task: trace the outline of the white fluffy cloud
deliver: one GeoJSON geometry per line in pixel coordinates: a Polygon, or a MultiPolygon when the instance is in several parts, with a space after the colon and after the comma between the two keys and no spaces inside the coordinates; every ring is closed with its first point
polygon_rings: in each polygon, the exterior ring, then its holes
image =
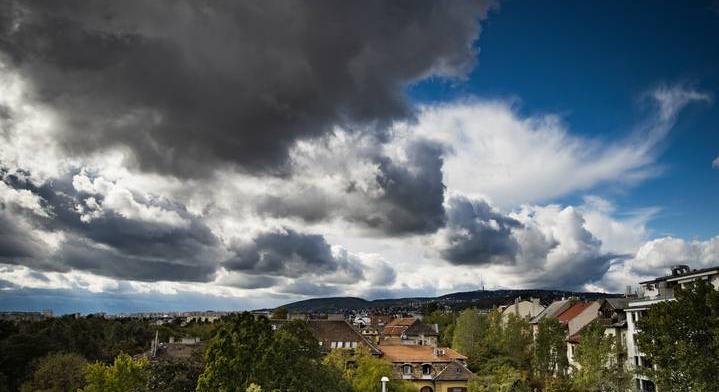
{"type": "Polygon", "coordinates": [[[604,183],[632,183],[657,174],[655,160],[658,152],[656,147],[675,124],[679,111],[693,101],[711,101],[707,94],[683,86],[659,87],[646,96],[653,109],[649,117],[628,129],[628,136],[624,140],[612,141],[578,136],[563,121],[561,117],[553,114],[526,116],[520,115],[512,102],[491,100],[471,99],[448,104],[426,106],[420,109],[418,123],[398,128],[398,132],[420,136],[449,145],[452,151],[446,158],[444,167],[445,181],[448,188],[475,197],[487,198],[498,205],[509,209],[520,204],[542,202],[577,191],[585,191],[604,183]]]}

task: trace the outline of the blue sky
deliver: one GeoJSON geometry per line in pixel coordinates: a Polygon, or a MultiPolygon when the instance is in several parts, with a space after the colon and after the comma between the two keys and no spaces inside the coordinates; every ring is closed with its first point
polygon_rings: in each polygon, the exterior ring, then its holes
{"type": "Polygon", "coordinates": [[[474,0],[375,4],[295,2],[291,13],[281,1],[252,6],[231,0],[217,0],[200,11],[192,0],[178,0],[173,8],[140,1],[100,0],[101,8],[74,9],[51,2],[22,6],[0,21],[0,224],[0,309],[53,309],[64,312],[258,308],[313,297],[346,295],[370,298],[436,295],[479,288],[480,280],[489,288],[553,288],[615,292],[663,273],[674,263],[698,268],[719,264],[719,167],[711,167],[719,152],[719,2],[679,1],[648,2],[474,0]]]}
{"type": "MultiPolygon", "coordinates": [[[[408,90],[412,100],[423,103],[461,99],[469,95],[520,99],[519,108],[524,114],[559,113],[575,133],[608,141],[625,136],[627,129],[648,105],[641,95],[659,84],[685,83],[716,96],[719,91],[719,22],[717,2],[681,1],[654,2],[648,1],[617,2],[523,1],[505,1],[483,24],[478,65],[464,82],[433,79],[415,84],[408,90]]],[[[663,168],[663,174],[628,189],[617,190],[614,184],[598,187],[593,191],[611,198],[623,209],[629,210],[653,206],[663,209],[648,225],[657,234],[703,239],[716,235],[719,230],[719,170],[712,168],[712,162],[719,154],[719,107],[715,102],[688,108],[666,142],[658,162],[663,168]]],[[[555,202],[568,203],[577,202],[577,194],[558,198],[555,202]]]]}

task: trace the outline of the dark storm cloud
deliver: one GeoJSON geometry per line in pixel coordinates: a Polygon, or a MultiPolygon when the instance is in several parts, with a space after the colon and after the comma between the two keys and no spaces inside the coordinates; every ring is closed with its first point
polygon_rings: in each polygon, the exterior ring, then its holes
{"type": "Polygon", "coordinates": [[[386,157],[378,159],[380,172],[376,179],[384,193],[380,200],[385,206],[376,214],[371,215],[361,221],[371,226],[380,228],[388,234],[425,233],[434,232],[445,224],[445,213],[443,205],[445,187],[442,180],[443,148],[438,144],[427,141],[417,141],[408,147],[407,152],[408,162],[399,164],[386,157]]]}
{"type": "Polygon", "coordinates": [[[250,274],[266,274],[294,278],[310,275],[327,275],[334,274],[345,275],[346,279],[357,281],[363,278],[362,269],[346,257],[335,257],[330,247],[322,235],[299,233],[290,229],[284,229],[283,231],[264,233],[257,236],[249,243],[236,246],[234,250],[235,256],[225,262],[225,266],[228,270],[244,272],[250,274]]]}
{"type": "Polygon", "coordinates": [[[277,285],[280,281],[280,279],[271,276],[259,275],[250,275],[242,274],[240,275],[225,279],[219,283],[225,285],[245,289],[255,289],[272,287],[277,285]]]}
{"type": "MultiPolygon", "coordinates": [[[[173,226],[158,222],[151,222],[128,218],[115,211],[108,209],[94,219],[83,221],[76,207],[86,202],[87,198],[94,197],[102,206],[104,196],[75,191],[72,182],[72,173],[63,177],[39,186],[11,175],[1,178],[6,183],[18,189],[26,189],[41,197],[52,215],[48,217],[33,216],[32,222],[35,229],[50,232],[62,231],[66,237],[58,251],[51,255],[44,250],[47,246],[39,241],[30,242],[34,234],[30,229],[17,241],[18,235],[0,236],[0,253],[13,253],[11,262],[42,270],[65,271],[72,269],[92,272],[100,275],[124,279],[147,281],[167,280],[172,281],[211,281],[222,257],[219,240],[199,218],[189,213],[181,206],[167,202],[153,204],[176,213],[188,223],[183,226],[173,226]]],[[[10,231],[13,226],[3,225],[0,231],[10,231]]],[[[0,211],[0,221],[4,218],[0,211]]]]}
{"type": "Polygon", "coordinates": [[[338,287],[330,285],[316,283],[305,280],[296,280],[296,281],[281,287],[281,291],[285,293],[309,296],[330,296],[339,294],[340,290],[338,287]]]}
{"type": "Polygon", "coordinates": [[[391,122],[411,115],[402,90],[410,83],[429,76],[462,77],[473,67],[476,51],[472,44],[479,36],[479,23],[492,4],[487,1],[304,1],[172,1],[55,0],[7,1],[0,8],[0,51],[29,81],[37,98],[58,110],[65,124],[61,142],[73,154],[100,150],[116,145],[130,146],[141,169],[183,176],[200,176],[225,163],[256,172],[281,172],[286,168],[288,148],[298,139],[324,135],[337,125],[353,129],[382,129],[391,122]]]}
{"type": "Polygon", "coordinates": [[[417,140],[409,144],[406,149],[406,160],[396,160],[384,155],[373,153],[362,158],[376,166],[377,174],[369,190],[359,190],[353,179],[349,179],[346,189],[331,194],[327,191],[314,186],[304,186],[296,191],[281,195],[271,195],[262,199],[257,206],[257,211],[262,214],[277,217],[292,217],[299,218],[307,222],[315,222],[338,217],[389,235],[425,234],[434,232],[445,224],[445,213],[443,205],[445,187],[442,172],[444,147],[437,143],[425,140],[417,140]]]}
{"type": "Polygon", "coordinates": [[[450,198],[447,213],[447,229],[445,235],[446,247],[441,250],[441,255],[451,263],[459,265],[477,265],[495,263],[512,263],[519,248],[519,244],[512,235],[512,229],[521,227],[520,222],[497,212],[485,201],[472,201],[464,197],[457,197],[450,198]]]}
{"type": "Polygon", "coordinates": [[[43,253],[40,251],[42,248],[37,241],[35,241],[26,228],[21,227],[18,223],[18,217],[11,215],[0,202],[0,260],[5,261],[14,259],[31,258],[39,256],[43,253]]]}

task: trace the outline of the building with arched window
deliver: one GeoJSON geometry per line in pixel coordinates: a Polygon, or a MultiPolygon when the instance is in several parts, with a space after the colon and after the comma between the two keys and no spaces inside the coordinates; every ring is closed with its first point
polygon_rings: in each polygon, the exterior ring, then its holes
{"type": "Polygon", "coordinates": [[[422,392],[467,392],[467,383],[472,374],[466,367],[466,357],[452,349],[418,345],[382,345],[381,349],[383,358],[393,363],[393,371],[392,378],[411,381],[422,392]]]}

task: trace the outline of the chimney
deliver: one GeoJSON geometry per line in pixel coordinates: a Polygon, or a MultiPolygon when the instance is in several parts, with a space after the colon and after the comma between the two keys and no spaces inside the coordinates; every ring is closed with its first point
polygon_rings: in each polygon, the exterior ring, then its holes
{"type": "Polygon", "coordinates": [[[627,285],[625,289],[625,298],[627,298],[631,296],[632,294],[632,287],[631,285],[627,285]]]}
{"type": "Polygon", "coordinates": [[[688,273],[691,271],[688,265],[675,265],[671,267],[672,276],[676,276],[688,273]]]}

